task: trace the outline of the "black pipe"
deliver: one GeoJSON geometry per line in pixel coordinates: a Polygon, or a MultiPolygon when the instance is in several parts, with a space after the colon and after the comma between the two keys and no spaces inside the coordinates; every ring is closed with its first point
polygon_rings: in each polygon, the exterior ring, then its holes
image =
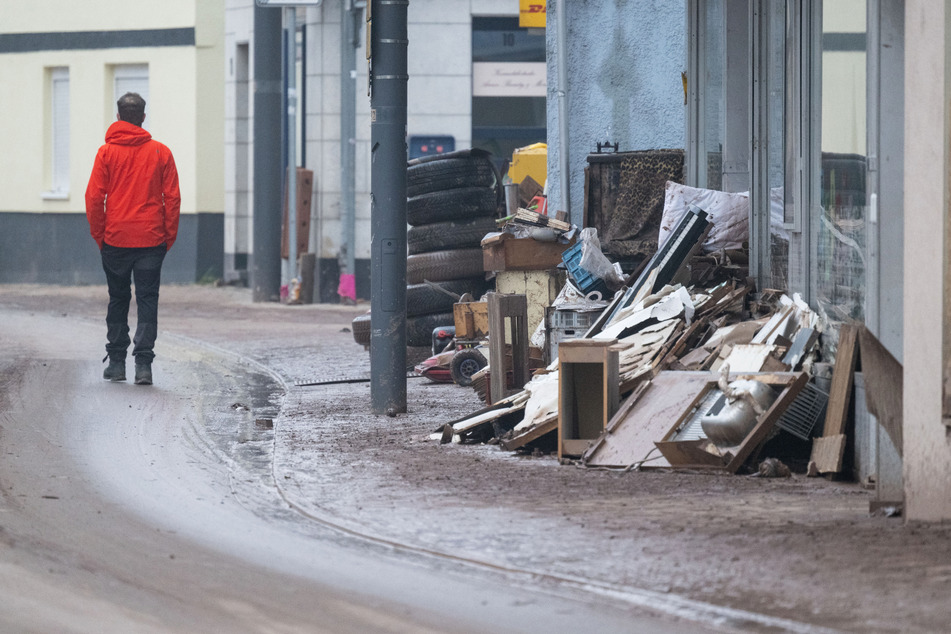
{"type": "Polygon", "coordinates": [[[406,352],[406,173],[407,153],[406,136],[407,114],[407,51],[408,47],[407,24],[408,0],[371,0],[368,27],[371,31],[370,71],[371,99],[371,395],[373,413],[393,415],[407,411],[406,352]]]}
{"type": "Polygon", "coordinates": [[[254,110],[253,123],[253,248],[251,255],[250,279],[254,302],[280,301],[281,266],[282,158],[281,110],[282,90],[282,28],[281,11],[272,7],[254,6],[254,60],[253,97],[254,110]]]}

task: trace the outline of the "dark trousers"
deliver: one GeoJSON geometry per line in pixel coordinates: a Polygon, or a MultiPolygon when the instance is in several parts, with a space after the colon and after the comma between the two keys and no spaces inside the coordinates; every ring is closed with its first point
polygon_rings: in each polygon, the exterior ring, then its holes
{"type": "Polygon", "coordinates": [[[138,248],[128,248],[114,247],[104,243],[101,252],[102,264],[106,277],[110,299],[106,316],[107,330],[107,341],[106,350],[110,359],[121,361],[125,360],[130,342],[128,316],[131,298],[131,285],[134,278],[137,312],[137,325],[132,353],[138,363],[151,363],[155,356],[153,350],[157,334],[157,316],[161,268],[167,250],[165,244],[154,247],[138,248]]]}

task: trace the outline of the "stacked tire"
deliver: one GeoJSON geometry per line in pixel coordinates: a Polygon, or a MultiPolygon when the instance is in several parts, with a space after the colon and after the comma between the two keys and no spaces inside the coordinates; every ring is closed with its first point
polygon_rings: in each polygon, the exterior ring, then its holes
{"type": "Polygon", "coordinates": [[[476,299],[490,288],[485,279],[481,241],[484,236],[495,229],[502,198],[501,180],[488,152],[473,149],[414,159],[407,164],[407,221],[410,226],[407,233],[407,346],[430,346],[433,328],[453,325],[453,298],[430,287],[425,281],[435,283],[456,295],[469,293],[476,299]]]}
{"type": "MultiPolygon", "coordinates": [[[[473,149],[410,160],[407,167],[407,251],[406,334],[408,347],[428,347],[432,345],[432,332],[437,327],[453,325],[453,297],[469,293],[476,299],[489,289],[490,284],[485,278],[481,241],[485,234],[494,231],[502,200],[501,180],[488,152],[473,149]],[[434,283],[449,293],[442,292],[426,282],[434,283]]],[[[354,319],[353,328],[354,339],[365,346],[369,344],[369,314],[354,319]]]]}

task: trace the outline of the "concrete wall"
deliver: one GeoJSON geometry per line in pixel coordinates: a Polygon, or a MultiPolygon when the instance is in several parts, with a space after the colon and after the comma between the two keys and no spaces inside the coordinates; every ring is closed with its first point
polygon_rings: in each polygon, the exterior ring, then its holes
{"type": "Polygon", "coordinates": [[[949,354],[948,329],[951,317],[945,307],[951,294],[951,282],[948,275],[950,241],[948,237],[949,213],[949,118],[951,114],[948,98],[951,80],[948,52],[951,45],[951,12],[944,4],[920,0],[907,0],[905,24],[905,168],[904,389],[904,445],[905,513],[908,520],[951,520],[951,443],[947,426],[942,419],[942,379],[949,354]]]}
{"type": "MultiPolygon", "coordinates": [[[[685,147],[686,113],[681,75],[686,69],[686,2],[664,2],[653,0],[605,0],[601,2],[566,2],[568,85],[568,103],[571,205],[573,222],[581,224],[585,159],[588,154],[595,151],[597,142],[618,142],[622,151],[685,147]]],[[[559,137],[556,29],[556,3],[563,0],[549,0],[547,11],[548,107],[548,139],[549,207],[564,209],[558,175],[559,137]]]]}
{"type": "MultiPolygon", "coordinates": [[[[223,75],[223,0],[171,0],[158,6],[144,0],[85,3],[25,3],[12,0],[0,0],[0,30],[5,35],[0,51],[0,84],[8,88],[7,97],[0,101],[0,137],[5,141],[0,163],[5,185],[0,191],[0,225],[22,227],[22,214],[50,215],[41,222],[51,230],[47,244],[33,245],[18,234],[0,230],[0,245],[6,264],[1,276],[8,281],[48,281],[44,269],[51,260],[67,262],[95,248],[87,229],[76,236],[74,229],[84,226],[84,192],[97,149],[104,141],[105,130],[115,119],[112,69],[119,64],[149,64],[149,94],[146,123],[153,136],[173,149],[180,176],[183,215],[223,214],[223,75]],[[66,66],[69,70],[69,190],[51,197],[49,68],[66,66]],[[110,37],[84,38],[85,31],[105,31],[125,37],[122,47],[109,46],[110,37]],[[148,29],[149,35],[139,40],[134,33],[148,29]]],[[[198,271],[198,261],[209,253],[185,252],[188,241],[176,245],[191,282],[209,271],[198,271]]],[[[190,224],[209,230],[221,222],[201,223],[194,217],[190,224]]],[[[196,236],[196,243],[213,244],[206,236],[196,236]]],[[[57,280],[73,276],[56,274],[57,280]]]]}

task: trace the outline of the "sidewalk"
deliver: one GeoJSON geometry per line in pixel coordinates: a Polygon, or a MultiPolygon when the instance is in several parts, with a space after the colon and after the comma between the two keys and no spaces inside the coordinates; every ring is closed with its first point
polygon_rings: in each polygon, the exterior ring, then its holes
{"type": "MultiPolygon", "coordinates": [[[[369,377],[369,356],[345,328],[368,307],[253,305],[248,289],[170,285],[162,290],[155,381],[162,381],[162,333],[174,333],[235,353],[267,367],[287,387],[282,409],[274,422],[273,472],[278,489],[288,502],[314,519],[377,540],[513,571],[538,573],[541,582],[586,584],[603,596],[749,630],[827,628],[854,631],[946,631],[951,617],[951,525],[907,525],[899,518],[869,517],[870,493],[855,484],[813,478],[770,479],[682,472],[609,472],[561,466],[553,456],[517,456],[493,446],[441,445],[428,436],[446,421],[482,407],[472,390],[409,378],[409,413],[392,418],[369,413],[369,382],[295,388],[294,382],[369,377]],[[704,612],[704,603],[728,609],[704,612]]],[[[0,304],[24,310],[61,313],[83,320],[104,320],[105,290],[101,287],[6,286],[0,286],[0,304]]],[[[100,341],[89,345],[101,354],[100,341]]]]}

